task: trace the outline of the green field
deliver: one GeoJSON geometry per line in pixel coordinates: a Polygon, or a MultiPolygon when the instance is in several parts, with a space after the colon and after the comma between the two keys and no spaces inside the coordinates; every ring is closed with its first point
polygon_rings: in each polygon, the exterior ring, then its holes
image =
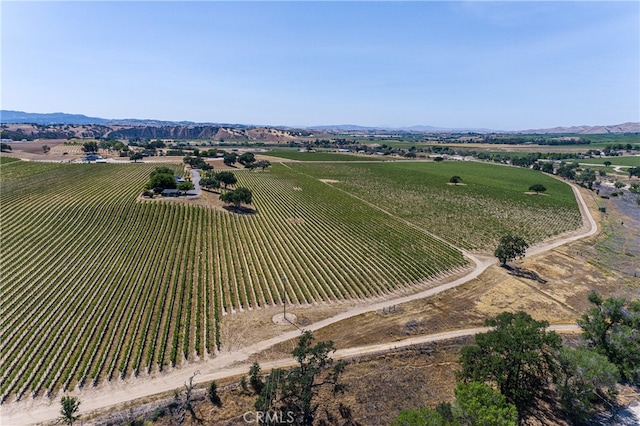
{"type": "Polygon", "coordinates": [[[574,162],[594,164],[604,164],[604,162],[609,161],[614,166],[625,166],[640,167],[640,156],[619,156],[617,157],[597,158],[585,159],[573,160],[574,162]]]}
{"type": "Polygon", "coordinates": [[[300,152],[296,150],[273,150],[264,154],[271,156],[298,161],[383,161],[387,158],[378,156],[379,157],[370,156],[327,152],[300,152]]]}
{"type": "Polygon", "coordinates": [[[328,179],[340,181],[331,185],[354,194],[400,217],[408,220],[458,246],[491,254],[501,236],[507,233],[514,233],[523,236],[530,244],[581,226],[581,216],[573,194],[569,186],[558,180],[533,170],[474,162],[397,162],[391,163],[349,164],[289,164],[293,169],[320,179],[328,179]],[[531,185],[540,182],[548,188],[546,195],[530,195],[525,193],[531,185]],[[462,177],[464,185],[448,185],[449,179],[455,175],[462,177]]]}
{"type": "Polygon", "coordinates": [[[409,225],[320,182],[278,164],[265,172],[236,171],[240,183],[253,189],[256,214],[242,214],[166,201],[137,201],[136,197],[154,166],[150,164],[115,165],[20,163],[2,166],[0,257],[3,266],[0,359],[0,392],[3,401],[28,395],[55,395],[57,391],[140,374],[151,374],[170,365],[181,365],[215,353],[219,340],[219,322],[222,315],[280,305],[283,299],[292,304],[305,305],[349,299],[388,297],[390,293],[412,291],[434,285],[434,278],[470,268],[460,252],[409,225]],[[283,295],[281,279],[286,277],[287,291],[283,295]]]}
{"type": "Polygon", "coordinates": [[[2,155],[0,155],[0,165],[8,164],[14,162],[19,161],[19,159],[13,157],[9,157],[2,155]]]}

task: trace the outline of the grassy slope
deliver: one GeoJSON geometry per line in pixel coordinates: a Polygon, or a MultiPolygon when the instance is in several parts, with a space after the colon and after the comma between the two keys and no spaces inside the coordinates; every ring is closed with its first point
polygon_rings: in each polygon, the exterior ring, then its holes
{"type": "Polygon", "coordinates": [[[418,162],[340,165],[336,164],[290,164],[294,169],[321,178],[341,181],[336,185],[419,225],[445,239],[461,247],[490,252],[501,235],[509,232],[521,235],[532,243],[579,226],[581,222],[580,214],[570,187],[562,182],[532,170],[480,163],[466,162],[422,163],[418,162]],[[529,187],[536,183],[542,183],[548,188],[547,195],[538,196],[525,194],[529,187]],[[461,176],[465,185],[446,185],[453,174],[461,176]]]}

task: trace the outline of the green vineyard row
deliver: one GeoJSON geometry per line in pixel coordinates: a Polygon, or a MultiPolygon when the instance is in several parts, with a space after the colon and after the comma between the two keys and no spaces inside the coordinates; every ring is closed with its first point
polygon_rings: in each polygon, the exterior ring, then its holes
{"type": "Polygon", "coordinates": [[[253,189],[255,213],[241,214],[174,201],[138,200],[138,196],[154,165],[145,164],[117,165],[112,164],[68,165],[17,162],[4,164],[0,170],[2,181],[0,228],[1,295],[0,394],[2,402],[27,396],[54,395],[59,391],[159,371],[214,356],[221,345],[219,324],[223,315],[289,303],[300,306],[352,299],[380,298],[429,286],[438,277],[471,267],[458,250],[364,203],[313,178],[276,164],[270,172],[237,172],[239,184],[253,189]]]}

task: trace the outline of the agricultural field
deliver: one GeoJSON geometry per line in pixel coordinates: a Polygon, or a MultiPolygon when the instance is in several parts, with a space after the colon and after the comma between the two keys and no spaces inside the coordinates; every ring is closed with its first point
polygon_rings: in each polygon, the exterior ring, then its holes
{"type": "Polygon", "coordinates": [[[0,158],[0,165],[3,165],[8,164],[12,162],[19,161],[19,159],[11,157],[6,157],[8,156],[1,155],[0,158]]]}
{"type": "Polygon", "coordinates": [[[317,178],[332,181],[330,185],[353,194],[421,227],[459,247],[491,255],[501,236],[507,233],[519,234],[530,244],[581,227],[582,219],[571,188],[563,182],[533,170],[474,162],[393,162],[395,163],[335,164],[288,163],[292,169],[317,178]],[[541,195],[528,194],[528,187],[539,182],[548,189],[541,195]],[[456,175],[462,177],[462,185],[449,185],[449,179],[456,175]]]}
{"type": "Polygon", "coordinates": [[[618,157],[596,158],[575,160],[580,163],[597,164],[601,164],[603,165],[606,161],[610,162],[614,166],[627,166],[636,167],[640,166],[640,156],[616,156],[618,157]]]}
{"type": "Polygon", "coordinates": [[[358,155],[327,152],[300,152],[296,150],[274,150],[268,152],[267,155],[286,159],[301,161],[382,161],[386,159],[383,157],[378,157],[358,155]]]}
{"type": "Polygon", "coordinates": [[[282,301],[299,306],[327,302],[384,298],[433,286],[436,279],[471,268],[461,252],[426,233],[306,174],[277,163],[267,172],[236,171],[240,184],[254,191],[254,214],[236,214],[220,209],[162,200],[141,200],[137,198],[155,165],[151,164],[56,164],[19,161],[0,167],[1,194],[0,231],[1,292],[0,395],[2,402],[33,396],[52,396],[63,390],[148,374],[215,356],[220,342],[219,323],[223,315],[282,305],[282,301]]]}

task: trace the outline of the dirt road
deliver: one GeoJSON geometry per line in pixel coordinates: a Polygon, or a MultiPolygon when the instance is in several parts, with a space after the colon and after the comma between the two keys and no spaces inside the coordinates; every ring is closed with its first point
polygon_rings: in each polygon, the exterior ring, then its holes
{"type": "MultiPolygon", "coordinates": [[[[79,398],[81,400],[80,413],[86,413],[147,396],[173,390],[182,386],[194,373],[192,369],[181,369],[162,377],[154,378],[152,384],[146,380],[132,380],[130,384],[111,387],[105,386],[98,390],[83,391],[79,398]]],[[[480,327],[446,332],[430,335],[419,336],[396,342],[356,347],[338,350],[331,356],[335,359],[348,359],[360,356],[375,354],[425,343],[445,340],[458,337],[469,336],[490,330],[486,327],[480,327]]],[[[2,416],[2,426],[30,425],[55,420],[59,415],[60,405],[58,399],[39,404],[27,404],[19,409],[17,406],[22,404],[14,404],[13,410],[6,410],[2,416]]],[[[221,356],[197,369],[200,373],[194,379],[194,383],[206,382],[246,374],[249,368],[249,363],[238,364],[239,359],[233,356],[221,356]]],[[[276,368],[285,368],[294,366],[295,362],[292,357],[261,363],[262,370],[266,371],[276,368]]],[[[581,330],[576,324],[561,324],[548,327],[549,329],[561,333],[575,333],[581,330]]]]}

